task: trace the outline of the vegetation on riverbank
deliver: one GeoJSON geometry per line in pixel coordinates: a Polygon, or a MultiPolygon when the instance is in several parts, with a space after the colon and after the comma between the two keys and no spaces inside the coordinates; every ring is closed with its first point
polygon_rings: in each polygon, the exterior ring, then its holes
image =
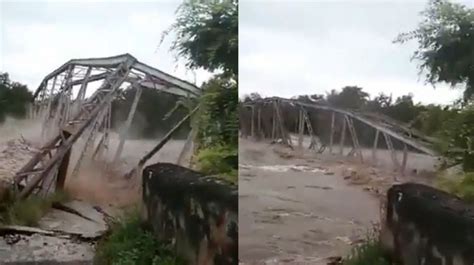
{"type": "Polygon", "coordinates": [[[55,192],[44,197],[37,195],[32,195],[25,199],[21,200],[17,200],[9,195],[4,196],[4,197],[0,203],[0,224],[9,225],[37,226],[40,219],[52,208],[54,203],[62,203],[69,200],[69,195],[64,192],[55,192]]]}
{"type": "Polygon", "coordinates": [[[185,60],[187,66],[191,69],[203,69],[213,72],[214,76],[201,86],[202,95],[194,104],[199,104],[200,109],[193,117],[192,126],[195,131],[193,165],[198,170],[207,174],[219,174],[236,182],[237,178],[238,158],[238,117],[237,113],[238,99],[238,2],[234,0],[229,1],[207,2],[185,1],[178,10],[176,21],[163,35],[164,38],[171,32],[177,33],[170,50],[175,53],[178,60],[185,60]]]}
{"type": "Polygon", "coordinates": [[[177,257],[169,246],[163,242],[159,242],[151,232],[144,228],[138,210],[134,209],[127,212],[112,225],[108,233],[96,246],[96,255],[94,260],[94,264],[109,265],[184,265],[185,263],[177,257]]]}

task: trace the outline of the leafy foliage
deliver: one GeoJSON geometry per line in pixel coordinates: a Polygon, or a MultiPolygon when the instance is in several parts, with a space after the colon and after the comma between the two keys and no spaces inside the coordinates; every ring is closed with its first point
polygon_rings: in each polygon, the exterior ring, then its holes
{"type": "Polygon", "coordinates": [[[222,146],[214,146],[207,148],[202,149],[198,154],[196,160],[200,171],[206,173],[210,175],[219,174],[223,174],[229,177],[230,181],[236,182],[237,178],[237,172],[236,165],[234,165],[238,162],[233,160],[238,156],[236,148],[232,148],[227,145],[222,146]]]}
{"type": "Polygon", "coordinates": [[[142,224],[139,215],[138,211],[132,211],[124,215],[113,227],[109,235],[98,244],[97,249],[97,253],[95,259],[95,263],[99,264],[124,265],[175,265],[184,263],[173,255],[172,250],[167,246],[155,239],[152,233],[142,228],[142,224]]]}
{"type": "Polygon", "coordinates": [[[70,199],[69,198],[68,194],[61,192],[55,192],[43,198],[43,197],[33,195],[23,200],[16,200],[12,197],[2,201],[0,205],[0,224],[16,225],[35,226],[39,223],[38,222],[51,207],[55,203],[64,202],[70,199]]]}
{"type": "Polygon", "coordinates": [[[326,101],[331,105],[351,109],[356,109],[360,108],[366,104],[369,96],[369,94],[363,91],[362,88],[355,86],[347,86],[343,87],[341,92],[337,92],[336,90],[332,90],[331,93],[326,96],[326,101]]]}
{"type": "Polygon", "coordinates": [[[469,202],[474,202],[474,175],[473,171],[468,173],[462,174],[449,178],[442,175],[438,180],[437,186],[442,189],[446,191],[454,194],[460,197],[469,202]]]}
{"type": "Polygon", "coordinates": [[[474,171],[474,155],[471,144],[474,138],[474,130],[472,130],[473,113],[471,103],[474,92],[474,9],[457,3],[453,3],[447,0],[431,0],[423,14],[423,20],[416,29],[410,32],[400,34],[394,42],[403,43],[412,40],[418,40],[418,50],[414,52],[413,59],[420,61],[420,73],[425,72],[427,81],[432,84],[440,82],[446,82],[452,85],[465,84],[463,100],[460,110],[456,108],[450,110],[446,108],[442,109],[435,106],[430,106],[418,116],[422,124],[422,129],[435,135],[441,139],[438,148],[447,156],[458,162],[462,162],[465,171],[474,171]]]}
{"type": "Polygon", "coordinates": [[[237,109],[238,99],[237,87],[236,83],[228,79],[222,78],[218,76],[203,85],[204,93],[200,100],[200,111],[197,124],[198,132],[197,140],[200,149],[219,145],[228,145],[232,147],[237,147],[238,125],[237,109]]]}
{"type": "Polygon", "coordinates": [[[426,80],[433,84],[440,82],[446,82],[452,85],[461,84],[466,84],[464,95],[465,100],[470,99],[474,92],[474,9],[466,8],[466,6],[445,0],[431,0],[429,5],[423,13],[424,19],[414,31],[400,34],[395,41],[401,43],[415,39],[418,43],[418,50],[414,53],[413,58],[421,62],[420,67],[420,72],[426,71],[426,80]]]}
{"type": "Polygon", "coordinates": [[[423,132],[428,135],[432,135],[440,137],[439,133],[443,128],[447,128],[447,124],[451,120],[455,119],[458,114],[458,110],[447,106],[444,107],[437,105],[430,104],[420,111],[414,122],[415,127],[419,128],[423,132]]]}
{"type": "Polygon", "coordinates": [[[8,73],[0,73],[0,122],[3,122],[7,116],[11,116],[15,118],[24,118],[27,113],[27,105],[32,99],[32,94],[25,85],[10,80],[8,73]]]}
{"type": "Polygon", "coordinates": [[[183,57],[187,59],[187,66],[190,68],[203,68],[210,71],[221,69],[226,73],[236,76],[238,73],[238,4],[236,0],[214,1],[193,1],[187,0],[179,7],[176,21],[169,30],[164,32],[163,37],[172,31],[176,32],[176,39],[172,42],[171,50],[175,51],[179,57],[183,57]]]}
{"type": "Polygon", "coordinates": [[[221,174],[229,176],[236,180],[238,164],[237,158],[238,142],[238,115],[237,111],[238,99],[237,84],[232,80],[218,76],[203,84],[204,93],[200,99],[200,108],[194,120],[197,131],[197,135],[195,139],[196,149],[196,159],[197,167],[203,172],[210,174],[221,174]]]}
{"type": "Polygon", "coordinates": [[[209,174],[224,174],[236,179],[238,138],[238,116],[237,112],[238,94],[238,2],[234,0],[226,1],[209,1],[205,2],[193,1],[185,1],[178,10],[178,18],[168,31],[164,32],[164,37],[173,30],[177,36],[172,45],[171,49],[178,56],[186,58],[188,67],[193,69],[198,68],[203,68],[210,71],[223,70],[222,74],[216,75],[202,86],[203,94],[198,100],[199,110],[194,116],[191,126],[196,130],[195,147],[196,167],[209,174]]]}
{"type": "Polygon", "coordinates": [[[451,158],[456,162],[461,162],[465,171],[472,172],[474,171],[474,148],[473,144],[474,138],[474,127],[472,126],[474,123],[474,106],[471,105],[461,110],[451,113],[445,115],[446,120],[443,120],[440,130],[437,133],[438,137],[443,140],[438,148],[447,156],[451,158]]]}

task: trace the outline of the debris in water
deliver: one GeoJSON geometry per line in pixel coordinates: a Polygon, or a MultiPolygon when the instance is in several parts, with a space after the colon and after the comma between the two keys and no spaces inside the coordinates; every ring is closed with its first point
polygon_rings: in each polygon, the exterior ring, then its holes
{"type": "Polygon", "coordinates": [[[332,190],[333,188],[328,186],[324,186],[312,185],[305,185],[305,187],[310,188],[320,189],[327,190],[332,190]]]}
{"type": "Polygon", "coordinates": [[[339,265],[343,264],[343,260],[341,256],[332,256],[327,258],[327,265],[339,265]]]}
{"type": "Polygon", "coordinates": [[[352,243],[352,242],[349,237],[343,236],[340,236],[336,237],[336,240],[339,240],[349,245],[353,244],[352,243]]]}
{"type": "Polygon", "coordinates": [[[253,168],[254,168],[267,171],[280,172],[280,173],[284,172],[293,171],[302,172],[321,173],[326,174],[327,170],[323,168],[319,167],[312,167],[304,165],[266,165],[262,166],[244,165],[240,164],[239,167],[248,169],[253,168]]]}

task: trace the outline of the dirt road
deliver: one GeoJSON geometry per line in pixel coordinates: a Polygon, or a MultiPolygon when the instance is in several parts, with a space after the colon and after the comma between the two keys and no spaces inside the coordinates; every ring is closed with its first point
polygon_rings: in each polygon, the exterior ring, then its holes
{"type": "MultiPolygon", "coordinates": [[[[364,189],[366,184],[374,180],[348,179],[348,174],[365,172],[360,175],[369,175],[377,170],[368,166],[353,168],[356,163],[346,162],[322,155],[308,154],[308,153],[297,155],[278,145],[241,139],[239,146],[239,254],[243,264],[325,264],[324,259],[331,256],[348,254],[352,243],[364,238],[368,232],[379,219],[379,198],[364,189]],[[359,181],[358,185],[354,185],[350,182],[359,181]]],[[[386,173],[384,178],[376,180],[380,187],[388,187],[394,180],[386,173]]],[[[385,175],[378,171],[376,175],[385,175]]]]}

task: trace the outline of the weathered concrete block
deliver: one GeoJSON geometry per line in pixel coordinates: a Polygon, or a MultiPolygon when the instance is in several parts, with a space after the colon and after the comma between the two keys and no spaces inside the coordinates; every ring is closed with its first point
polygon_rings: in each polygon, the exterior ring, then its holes
{"type": "Polygon", "coordinates": [[[236,186],[221,180],[216,179],[177,165],[166,163],[158,163],[145,168],[143,172],[143,200],[146,207],[146,219],[156,235],[160,240],[169,241],[175,245],[178,254],[186,258],[191,264],[202,265],[217,265],[238,264],[238,192],[236,186]]]}
{"type": "Polygon", "coordinates": [[[428,186],[412,183],[406,183],[399,185],[394,185],[388,191],[386,205],[386,211],[383,217],[382,224],[381,239],[382,243],[391,253],[393,258],[405,265],[449,265],[474,265],[474,205],[468,203],[455,196],[428,186]]]}

